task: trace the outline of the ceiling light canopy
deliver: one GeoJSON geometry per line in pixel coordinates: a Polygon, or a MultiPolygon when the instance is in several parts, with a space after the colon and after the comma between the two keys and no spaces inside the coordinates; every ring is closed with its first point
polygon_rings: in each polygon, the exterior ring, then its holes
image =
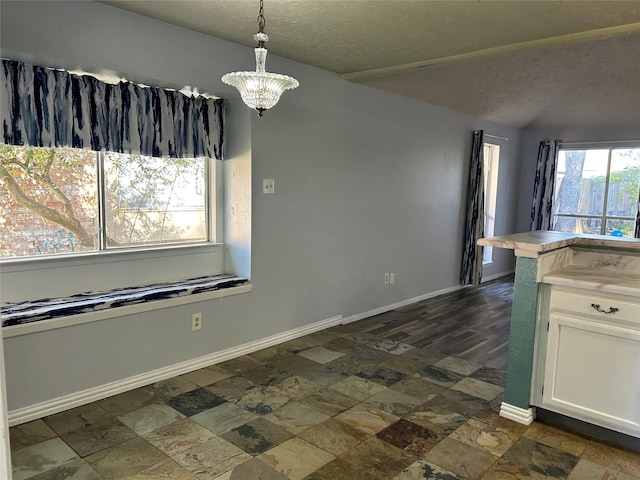
{"type": "Polygon", "coordinates": [[[268,40],[268,36],[264,33],[265,19],[263,12],[263,0],[260,0],[260,7],[258,21],[259,32],[253,36],[258,45],[254,50],[256,59],[256,72],[243,71],[224,74],[221,81],[238,89],[245,104],[258,112],[258,116],[262,117],[264,112],[276,105],[284,91],[288,89],[293,89],[299,86],[299,82],[295,79],[286,75],[265,72],[267,51],[265,44],[268,40]]]}

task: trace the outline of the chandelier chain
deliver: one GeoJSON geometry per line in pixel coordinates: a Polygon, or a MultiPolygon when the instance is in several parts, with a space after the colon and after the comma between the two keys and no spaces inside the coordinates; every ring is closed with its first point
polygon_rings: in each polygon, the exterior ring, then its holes
{"type": "Polygon", "coordinates": [[[260,33],[264,33],[264,30],[266,22],[264,15],[263,0],[260,0],[259,14],[257,18],[257,21],[260,33]]]}

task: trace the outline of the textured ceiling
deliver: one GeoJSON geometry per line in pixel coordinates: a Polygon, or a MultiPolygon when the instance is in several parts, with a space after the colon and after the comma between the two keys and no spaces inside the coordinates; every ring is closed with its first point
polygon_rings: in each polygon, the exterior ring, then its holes
{"type": "MultiPolygon", "coordinates": [[[[269,51],[278,55],[341,74],[348,80],[514,126],[640,125],[640,1],[538,1],[516,0],[503,1],[337,0],[265,0],[266,33],[270,34],[269,51]]],[[[257,31],[258,0],[182,0],[178,2],[158,0],[107,0],[108,4],[238,43],[254,46],[252,35],[257,31]]]]}

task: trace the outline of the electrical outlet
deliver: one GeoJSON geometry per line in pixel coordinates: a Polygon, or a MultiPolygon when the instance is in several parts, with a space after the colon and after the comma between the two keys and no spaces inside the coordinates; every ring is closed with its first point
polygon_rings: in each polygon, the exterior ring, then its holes
{"type": "Polygon", "coordinates": [[[395,273],[390,273],[390,282],[388,283],[392,284],[395,284],[395,273]]]}
{"type": "Polygon", "coordinates": [[[274,179],[263,179],[263,194],[274,194],[275,192],[275,183],[274,179]]]}
{"type": "Polygon", "coordinates": [[[192,331],[196,331],[201,329],[202,327],[202,314],[200,313],[196,313],[192,315],[192,331]]]}
{"type": "Polygon", "coordinates": [[[390,273],[385,273],[384,276],[384,284],[389,284],[390,282],[390,273]]]}

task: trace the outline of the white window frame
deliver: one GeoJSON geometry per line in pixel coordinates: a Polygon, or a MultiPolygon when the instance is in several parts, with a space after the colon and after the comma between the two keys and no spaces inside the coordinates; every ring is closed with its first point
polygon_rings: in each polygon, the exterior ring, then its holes
{"type": "MultiPolygon", "coordinates": [[[[484,237],[492,237],[495,233],[495,219],[497,207],[498,182],[500,150],[501,146],[495,143],[483,142],[483,170],[484,192],[484,237]]],[[[483,265],[488,265],[494,262],[494,256],[493,247],[489,246],[483,247],[483,265]]]]}
{"type": "MultiPolygon", "coordinates": [[[[608,194],[610,181],[612,151],[618,149],[640,149],[640,142],[636,141],[624,142],[594,142],[572,143],[561,143],[559,149],[558,156],[561,151],[588,150],[608,150],[603,207],[602,215],[572,214],[552,213],[551,223],[552,227],[555,226],[557,218],[571,218],[600,219],[600,235],[606,235],[607,220],[621,220],[636,221],[635,216],[626,217],[607,215],[608,194]]],[[[557,181],[557,169],[556,176],[555,181],[557,181]]]]}
{"type": "Polygon", "coordinates": [[[222,207],[223,195],[222,176],[218,170],[218,161],[212,158],[204,157],[205,165],[205,199],[206,239],[201,241],[190,241],[175,243],[135,246],[107,247],[106,236],[104,225],[105,211],[104,174],[104,152],[94,152],[96,156],[96,181],[97,185],[98,223],[98,247],[94,250],[83,252],[69,252],[36,256],[12,257],[0,258],[0,265],[27,263],[50,262],[61,259],[70,262],[76,262],[85,263],[80,258],[103,256],[119,256],[126,255],[126,259],[145,258],[154,257],[156,251],[161,255],[168,250],[174,251],[178,254],[190,251],[203,251],[209,247],[218,246],[223,234],[221,222],[222,218],[222,207]]]}

